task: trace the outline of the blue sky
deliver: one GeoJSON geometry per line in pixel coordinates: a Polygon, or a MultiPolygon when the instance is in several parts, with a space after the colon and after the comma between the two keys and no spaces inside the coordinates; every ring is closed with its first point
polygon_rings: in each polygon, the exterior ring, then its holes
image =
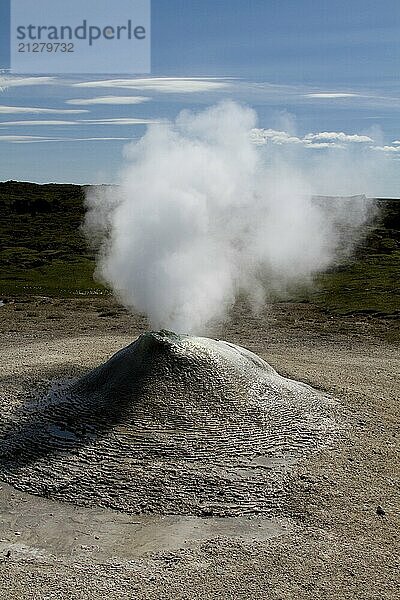
{"type": "MultiPolygon", "coordinates": [[[[400,196],[400,82],[400,3],[396,0],[318,0],[152,0],[152,72],[150,76],[104,75],[4,76],[0,98],[0,180],[63,181],[85,183],[113,182],[120,166],[123,147],[128,141],[142,136],[148,122],[174,117],[184,108],[200,109],[227,97],[254,107],[259,116],[258,142],[286,146],[292,144],[304,148],[304,160],[317,153],[339,152],[345,147],[356,153],[368,148],[373,156],[385,161],[382,177],[373,190],[364,191],[381,195],[400,196]]],[[[7,47],[7,4],[6,0],[0,7],[0,54],[3,66],[7,47]]]]}

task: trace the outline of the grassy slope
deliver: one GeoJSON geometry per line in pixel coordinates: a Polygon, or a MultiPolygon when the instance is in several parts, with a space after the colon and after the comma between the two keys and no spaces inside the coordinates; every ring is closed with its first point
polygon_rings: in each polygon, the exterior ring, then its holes
{"type": "Polygon", "coordinates": [[[366,312],[386,314],[393,314],[400,311],[400,200],[377,200],[378,211],[375,224],[367,232],[363,244],[357,249],[356,254],[344,264],[329,272],[319,275],[316,282],[316,290],[309,295],[309,299],[330,311],[343,314],[358,312],[366,312]]]}
{"type": "Polygon", "coordinates": [[[358,312],[376,312],[384,314],[394,313],[400,310],[400,292],[399,288],[400,274],[400,251],[388,254],[371,255],[360,259],[348,265],[346,269],[335,272],[321,274],[317,279],[317,291],[309,295],[309,299],[333,312],[337,312],[342,314],[358,312]]]}
{"type": "MultiPolygon", "coordinates": [[[[0,294],[4,296],[25,295],[71,296],[80,295],[96,295],[108,292],[93,279],[94,257],[87,247],[80,231],[84,210],[84,191],[80,186],[51,184],[44,186],[26,183],[9,182],[0,184],[0,294]]],[[[341,267],[319,276],[314,290],[303,294],[298,292],[293,299],[310,300],[332,312],[348,313],[362,311],[385,313],[393,313],[400,310],[400,300],[398,287],[400,278],[400,201],[380,201],[380,218],[376,228],[370,232],[364,245],[358,250],[357,257],[341,267]]]]}
{"type": "Polygon", "coordinates": [[[87,247],[80,228],[84,212],[83,204],[84,192],[81,187],[69,185],[42,185],[8,182],[0,184],[0,240],[3,249],[0,253],[0,293],[7,295],[29,294],[65,296],[81,294],[95,294],[104,292],[104,288],[93,280],[94,257],[87,247]]]}

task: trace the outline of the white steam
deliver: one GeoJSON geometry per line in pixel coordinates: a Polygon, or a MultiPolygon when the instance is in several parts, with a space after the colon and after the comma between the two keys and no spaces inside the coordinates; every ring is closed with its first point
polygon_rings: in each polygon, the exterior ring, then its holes
{"type": "Polygon", "coordinates": [[[303,173],[273,153],[252,143],[251,131],[256,125],[256,114],[250,109],[231,102],[226,102],[196,114],[185,111],[173,122],[150,125],[142,140],[127,147],[125,167],[118,187],[92,188],[87,199],[86,230],[91,237],[100,236],[101,247],[97,272],[114,290],[125,305],[147,315],[153,328],[163,327],[181,332],[200,333],[211,320],[224,319],[239,293],[245,293],[254,305],[260,305],[271,291],[278,292],[297,282],[310,281],[315,273],[326,268],[336,260],[338,249],[342,253],[350,250],[359,229],[367,217],[366,202],[355,202],[332,206],[319,205],[310,198],[314,190],[303,173]]]}

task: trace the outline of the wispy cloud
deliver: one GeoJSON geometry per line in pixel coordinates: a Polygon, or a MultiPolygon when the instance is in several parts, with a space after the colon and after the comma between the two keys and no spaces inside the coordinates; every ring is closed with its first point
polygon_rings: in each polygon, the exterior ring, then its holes
{"type": "Polygon", "coordinates": [[[209,78],[185,77],[174,78],[165,77],[161,78],[148,78],[114,79],[82,82],[74,84],[75,87],[82,88],[112,88],[129,89],[169,93],[188,93],[211,92],[229,88],[231,83],[226,80],[209,78]]]}
{"type": "Polygon", "coordinates": [[[0,126],[8,126],[6,127],[15,126],[62,126],[75,125],[79,123],[79,121],[52,120],[22,120],[18,121],[6,121],[0,122],[0,126]]]}
{"type": "Polygon", "coordinates": [[[318,92],[314,93],[311,93],[303,94],[303,97],[307,98],[322,99],[336,99],[345,98],[360,97],[360,94],[355,93],[335,92],[318,92]]]}
{"type": "Polygon", "coordinates": [[[134,105],[143,103],[152,99],[144,96],[105,96],[103,97],[92,98],[84,99],[72,99],[66,100],[66,103],[72,105],[88,105],[86,106],[95,105],[134,105]]]}
{"type": "Polygon", "coordinates": [[[279,144],[277,145],[294,144],[301,145],[308,148],[344,148],[346,144],[359,143],[368,143],[373,142],[372,138],[368,136],[355,134],[347,134],[343,132],[329,132],[309,133],[302,137],[292,135],[285,131],[257,128],[252,130],[251,137],[253,142],[258,145],[264,145],[268,143],[279,144]]]}
{"type": "Polygon", "coordinates": [[[306,140],[303,140],[303,144],[305,148],[317,149],[326,148],[336,148],[341,149],[345,148],[345,145],[335,142],[314,142],[306,140]]]}
{"type": "Polygon", "coordinates": [[[120,117],[122,118],[91,119],[65,120],[42,120],[40,119],[34,120],[0,121],[0,127],[28,126],[26,127],[37,126],[49,127],[56,126],[74,126],[81,125],[79,126],[92,125],[123,125],[127,126],[146,125],[160,122],[156,120],[139,118],[120,117]]]}
{"type": "Polygon", "coordinates": [[[156,120],[137,118],[108,118],[106,119],[86,119],[80,120],[76,123],[82,124],[101,125],[146,125],[151,124],[159,122],[156,120]]]}
{"type": "Polygon", "coordinates": [[[0,76],[0,89],[4,89],[18,87],[45,85],[53,84],[57,79],[54,77],[27,77],[5,76],[0,76]]]}
{"type": "Polygon", "coordinates": [[[132,141],[132,137],[84,137],[78,138],[54,137],[32,136],[8,135],[0,135],[0,142],[4,142],[20,144],[35,143],[45,143],[76,142],[99,141],[132,141]]]}
{"type": "Polygon", "coordinates": [[[157,123],[160,121],[150,119],[123,117],[119,118],[93,119],[63,120],[42,120],[40,119],[34,120],[0,121],[0,127],[23,126],[47,126],[98,125],[125,125],[129,126],[140,125],[147,125],[157,123]]]}
{"type": "Polygon", "coordinates": [[[385,145],[383,146],[373,146],[374,151],[375,150],[384,152],[389,153],[393,153],[400,152],[400,145],[392,146],[394,145],[385,145]]]}
{"type": "Polygon", "coordinates": [[[0,105],[0,114],[80,114],[89,112],[88,110],[82,109],[56,109],[46,108],[32,107],[10,106],[0,105]]]}
{"type": "Polygon", "coordinates": [[[365,135],[351,134],[347,134],[343,132],[321,132],[319,133],[310,133],[304,136],[304,140],[317,141],[335,141],[355,143],[360,143],[373,142],[373,139],[370,137],[365,135]]]}
{"type": "Polygon", "coordinates": [[[132,137],[86,137],[82,138],[63,138],[57,141],[69,142],[94,141],[132,141],[132,137]]]}
{"type": "Polygon", "coordinates": [[[254,128],[251,133],[251,138],[253,142],[258,145],[264,145],[269,141],[276,144],[290,144],[288,143],[300,144],[303,142],[299,137],[293,136],[286,132],[272,129],[268,129],[254,128]]]}
{"type": "Polygon", "coordinates": [[[53,141],[50,139],[45,137],[37,136],[30,136],[10,135],[0,135],[0,142],[23,143],[31,143],[38,142],[53,141]]]}
{"type": "Polygon", "coordinates": [[[329,92],[321,91],[307,92],[305,89],[297,98],[302,98],[304,102],[308,103],[314,100],[322,100],[333,101],[338,100],[341,106],[346,106],[346,101],[350,101],[348,105],[354,107],[356,101],[358,107],[369,108],[383,108],[387,107],[392,109],[400,107],[400,101],[397,95],[384,95],[376,91],[368,91],[364,90],[362,93],[352,92],[329,92]]]}

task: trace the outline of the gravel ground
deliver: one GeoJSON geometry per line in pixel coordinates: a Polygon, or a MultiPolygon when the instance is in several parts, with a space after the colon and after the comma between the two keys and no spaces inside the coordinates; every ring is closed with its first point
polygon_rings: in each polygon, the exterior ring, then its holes
{"type": "MultiPolygon", "coordinates": [[[[96,599],[106,595],[110,599],[304,599],[397,599],[399,595],[400,504],[398,447],[399,425],[399,382],[398,321],[368,316],[331,317],[308,304],[281,304],[257,317],[250,315],[244,305],[236,306],[229,324],[207,333],[246,347],[266,360],[282,374],[305,382],[336,397],[348,419],[339,443],[296,465],[287,515],[275,520],[247,520],[216,522],[134,518],[111,511],[85,509],[24,494],[2,484],[0,488],[0,599],[96,599]]],[[[148,327],[143,318],[130,316],[109,298],[66,300],[37,298],[8,302],[0,308],[0,328],[2,339],[0,367],[0,394],[9,393],[23,385],[34,385],[60,369],[69,374],[97,365],[148,327]]]]}

